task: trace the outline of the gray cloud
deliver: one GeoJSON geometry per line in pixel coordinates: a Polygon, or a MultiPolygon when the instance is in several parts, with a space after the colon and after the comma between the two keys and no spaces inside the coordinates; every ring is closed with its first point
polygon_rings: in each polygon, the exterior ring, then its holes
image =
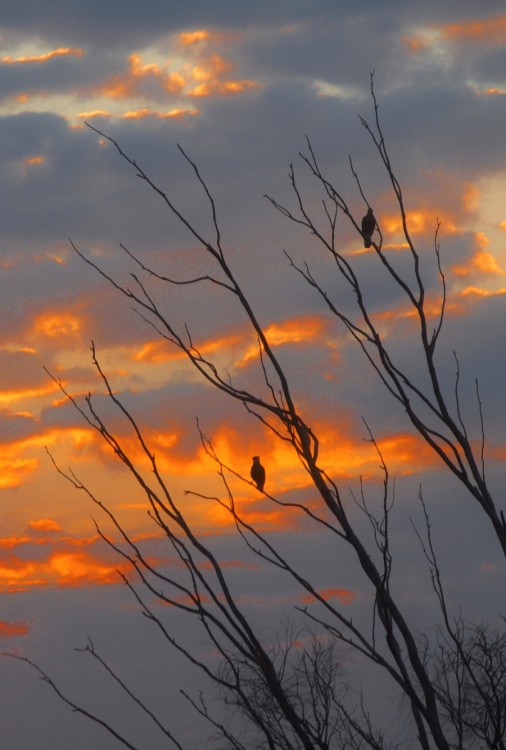
{"type": "MultiPolygon", "coordinates": [[[[413,54],[403,37],[442,24],[504,14],[504,1],[494,0],[478,11],[475,0],[458,2],[288,0],[249,2],[137,2],[3,0],[1,21],[2,43],[22,55],[29,40],[40,53],[64,46],[83,47],[84,57],[58,57],[44,64],[0,65],[0,261],[0,336],[3,347],[36,348],[36,353],[0,351],[4,388],[38,387],[45,382],[42,362],[60,375],[67,355],[66,378],[79,393],[97,382],[85,366],[90,338],[94,338],[122,398],[143,423],[165,434],[178,429],[179,441],[172,450],[181,461],[194,456],[199,444],[194,418],[198,416],[207,435],[214,437],[225,420],[236,432],[239,449],[265,443],[261,427],[235,404],[195,382],[184,367],[161,364],[151,388],[140,371],[131,379],[115,370],[126,362],[113,349],[138,349],[155,335],[131,310],[128,302],[71,252],[67,238],[128,285],[135,266],[117,249],[120,241],[160,271],[184,279],[213,268],[196,241],[110,147],[103,146],[94,132],[74,127],[76,113],[94,106],[91,87],[127,70],[129,53],[151,49],[170,56],[176,33],[202,28],[238,33],[211,43],[206,52],[220,54],[232,64],[231,78],[256,80],[261,86],[233,96],[181,97],[148,86],[137,99],[110,100],[120,114],[143,105],[161,111],[181,105],[199,108],[199,115],[177,119],[98,117],[91,121],[118,141],[208,239],[215,235],[208,203],[177,143],[196,161],[215,198],[227,255],[263,323],[325,311],[321,300],[288,266],[284,248],[298,261],[306,260],[338,304],[350,305],[329,258],[306,231],[285,221],[263,197],[266,193],[296,209],[286,174],[292,161],[308,205],[322,216],[321,198],[297,156],[308,133],[326,176],[343,191],[360,218],[365,207],[349,170],[351,152],[365,191],[379,214],[389,212],[388,182],[357,113],[372,121],[374,113],[369,96],[369,73],[374,69],[381,119],[394,166],[405,187],[408,208],[425,208],[457,222],[459,233],[442,235],[443,262],[453,286],[452,265],[467,262],[474,251],[479,213],[462,205],[466,185],[499,173],[504,163],[504,96],[478,95],[471,85],[504,84],[504,50],[486,43],[442,41],[413,54]],[[83,324],[77,332],[52,336],[33,332],[35,321],[49,311],[62,318],[71,309],[83,324]],[[45,98],[14,104],[13,94],[47,92],[45,98]],[[66,109],[63,101],[69,92],[78,95],[66,109]]],[[[434,611],[422,556],[414,554],[410,516],[419,518],[418,483],[423,480],[445,572],[456,600],[465,594],[470,618],[495,617],[502,590],[500,561],[487,528],[453,481],[434,468],[420,476],[399,478],[395,528],[398,580],[412,622],[432,622],[434,611]]],[[[192,675],[170,655],[165,663],[151,635],[139,638],[141,617],[125,617],[121,589],[35,593],[5,599],[5,618],[14,621],[35,617],[30,648],[71,685],[76,668],[93,695],[95,678],[64,656],[81,638],[99,631],[106,652],[123,664],[127,655],[134,679],[149,687],[153,664],[159,670],[150,697],[156,701],[168,670],[179,671],[191,688],[192,675]],[[146,652],[131,654],[133,641],[141,641],[146,652]]],[[[377,437],[387,437],[408,426],[340,327],[331,322],[324,336],[336,349],[322,348],[320,340],[278,349],[302,403],[325,411],[355,439],[362,437],[360,415],[366,417],[377,437]]],[[[471,314],[448,317],[440,352],[444,388],[453,397],[456,351],[462,366],[462,405],[474,435],[480,436],[474,377],[479,378],[489,450],[503,440],[505,359],[502,350],[503,295],[470,305],[471,314]]],[[[2,730],[6,745],[54,747],[66,736],[86,747],[108,747],[90,730],[80,728],[39,691],[38,682],[12,671],[0,683],[6,722],[2,730]],[[38,713],[31,727],[25,716],[28,704],[38,713]]],[[[244,331],[237,305],[219,287],[156,287],[162,307],[181,327],[187,321],[195,337],[244,331]]],[[[357,618],[370,613],[372,602],[347,554],[319,538],[278,535],[278,541],[306,572],[333,571],[321,584],[358,590],[357,618]]],[[[6,409],[0,413],[3,440],[10,441],[82,424],[70,406],[46,403],[38,421],[6,409]]],[[[270,603],[248,609],[259,626],[276,626],[284,605],[276,597],[283,585],[264,568],[256,579],[240,569],[230,573],[235,587],[254,598],[267,591],[270,603]]],[[[373,309],[394,308],[402,300],[398,290],[384,283],[373,254],[353,258],[373,309]]],[[[8,523],[30,512],[27,496],[43,496],[34,476],[30,487],[1,492],[8,523]]],[[[412,329],[397,319],[390,343],[395,356],[416,374],[412,329]]],[[[430,228],[416,236],[425,266],[424,275],[429,291],[437,287],[430,228]]],[[[215,544],[223,559],[239,559],[245,552],[232,537],[216,537],[215,544]]],[[[358,250],[362,240],[338,217],[338,246],[358,250]]],[[[499,492],[504,483],[502,462],[491,462],[490,481],[499,492]]],[[[258,372],[252,364],[239,373],[242,384],[258,383],[258,372]]],[[[400,271],[410,275],[406,255],[391,255],[400,271]]],[[[283,497],[311,502],[310,493],[290,490],[283,497]]],[[[504,244],[494,239],[491,251],[502,264],[504,244]]],[[[188,727],[187,713],[178,709],[176,719],[182,732],[188,727]]],[[[98,395],[97,403],[116,425],[112,409],[98,395]]],[[[50,515],[50,506],[40,501],[40,515],[50,515]]],[[[71,516],[73,505],[70,493],[64,509],[71,516]]]]}

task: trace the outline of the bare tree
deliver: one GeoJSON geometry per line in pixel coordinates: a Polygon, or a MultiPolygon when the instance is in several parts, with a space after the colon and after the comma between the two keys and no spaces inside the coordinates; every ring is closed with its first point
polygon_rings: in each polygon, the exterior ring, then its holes
{"type": "Polygon", "coordinates": [[[491,629],[485,624],[467,623],[460,618],[456,618],[450,633],[441,629],[437,632],[437,648],[432,654],[428,665],[442,708],[443,719],[454,734],[454,747],[461,748],[468,746],[503,750],[506,746],[506,633],[491,629]]]}
{"type": "MultiPolygon", "coordinates": [[[[250,481],[221,460],[211,441],[199,427],[202,444],[215,463],[223,484],[223,496],[206,498],[228,512],[249,552],[290,578],[308,593],[317,606],[299,609],[316,633],[298,650],[294,636],[272,643],[248,621],[211,546],[196,534],[185,517],[184,505],[173,495],[138,420],[116,394],[92,346],[92,360],[108,397],[126,420],[151,469],[148,478],[130,454],[126,443],[111,429],[91,393],[83,401],[58,384],[91,429],[95,430],[129,471],[150,505],[150,516],[181,562],[184,576],[154,566],[102,500],[75,473],[56,468],[107,515],[121,541],[104,540],[130,562],[142,587],[123,577],[145,615],[170,643],[206,674],[233,712],[231,725],[211,712],[205,696],[187,696],[197,711],[207,718],[228,748],[259,747],[278,749],[419,747],[424,750],[462,748],[467,740],[478,748],[503,748],[505,636],[480,624],[467,626],[448,607],[425,506],[425,528],[415,531],[426,556],[441,617],[436,636],[419,634],[410,622],[403,601],[395,593],[396,568],[391,546],[390,523],[394,505],[394,486],[374,435],[366,426],[368,438],[376,450],[383,478],[383,493],[371,501],[360,482],[352,506],[320,456],[320,439],[301,411],[288,371],[282,364],[228,260],[213,197],[196,164],[180,149],[202,190],[210,211],[214,230],[211,238],[190,222],[173,201],[113,139],[101,132],[202,248],[215,270],[189,279],[177,279],[150,267],[126,247],[122,250],[135,267],[129,285],[112,276],[74,245],[75,252],[133,304],[141,316],[169,343],[184,353],[193,367],[210,385],[244,406],[246,413],[291,447],[306,470],[319,500],[317,507],[264,495],[284,512],[305,514],[338,544],[350,549],[368,584],[372,603],[367,623],[355,621],[318,591],[318,582],[310,580],[275,545],[271,538],[246,520],[236,507],[229,477],[250,481]],[[158,301],[152,282],[187,286],[189,293],[210,283],[233,298],[257,337],[262,385],[256,389],[232,377],[198,348],[187,328],[179,329],[158,301]],[[336,645],[362,659],[402,696],[411,721],[409,736],[400,738],[390,724],[373,720],[365,694],[350,684],[336,657],[336,645]],[[198,622],[221,658],[218,667],[194,656],[150,603],[149,596],[172,606],[198,622]]],[[[373,125],[361,119],[388,177],[398,207],[411,268],[403,275],[385,253],[379,220],[370,239],[379,272],[395,284],[413,311],[418,327],[417,374],[405,369],[375,319],[358,270],[337,242],[336,221],[346,219],[362,238],[362,224],[341,192],[323,172],[309,140],[300,160],[321,191],[323,212],[315,216],[307,206],[293,165],[289,174],[295,200],[293,208],[269,198],[276,210],[316,238],[327,252],[338,279],[352,293],[353,309],[345,308],[319,283],[310,262],[298,263],[288,254],[289,264],[312,287],[334,319],[353,338],[395,404],[406,413],[414,429],[482,510],[501,549],[506,553],[506,523],[489,490],[485,468],[485,440],[480,393],[476,384],[476,403],[482,430],[476,437],[466,425],[460,403],[459,361],[456,357],[456,380],[448,393],[437,365],[436,353],[446,310],[446,286],[436,227],[433,254],[438,270],[441,298],[438,314],[429,313],[421,258],[410,233],[404,196],[386,148],[372,79],[373,125]]],[[[166,735],[168,746],[181,747],[180,742],[116,674],[116,681],[166,735]]],[[[350,159],[359,194],[370,208],[365,189],[350,159]]],[[[100,720],[127,747],[133,747],[115,728],[100,720]]],[[[105,665],[90,643],[85,651],[105,665]]]]}

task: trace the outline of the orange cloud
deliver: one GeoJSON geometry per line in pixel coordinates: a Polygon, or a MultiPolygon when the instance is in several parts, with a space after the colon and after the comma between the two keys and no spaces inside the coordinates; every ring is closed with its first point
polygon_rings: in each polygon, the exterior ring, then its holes
{"type": "Polygon", "coordinates": [[[21,458],[16,455],[16,448],[9,445],[9,449],[5,451],[0,459],[0,489],[12,488],[20,486],[27,475],[32,473],[39,467],[39,461],[35,458],[21,458]]]}
{"type": "MultiPolygon", "coordinates": [[[[274,322],[265,326],[265,334],[272,347],[287,345],[310,345],[323,340],[328,344],[328,339],[327,335],[329,324],[328,320],[323,316],[313,315],[306,315],[292,318],[279,322],[274,322]]],[[[217,336],[195,344],[196,348],[203,356],[231,354],[236,354],[235,367],[243,367],[259,356],[258,343],[252,340],[252,336],[241,328],[232,330],[217,336]]],[[[172,347],[164,340],[157,339],[145,343],[131,355],[131,360],[137,362],[158,363],[184,359],[186,355],[172,347]]]]}
{"type": "Polygon", "coordinates": [[[469,276],[475,273],[487,275],[498,276],[505,275],[505,271],[502,269],[494,255],[485,249],[489,244],[489,238],[482,232],[477,232],[474,236],[476,249],[470,259],[464,264],[456,264],[451,267],[451,271],[457,276],[469,276]]]}
{"type": "Polygon", "coordinates": [[[506,41],[506,14],[502,15],[447,24],[433,24],[417,31],[414,35],[402,37],[402,41],[407,45],[411,52],[416,53],[420,52],[443,41],[452,43],[483,44],[494,46],[503,45],[506,41]]]}
{"type": "Polygon", "coordinates": [[[492,45],[503,45],[506,41],[506,15],[501,15],[480,19],[474,19],[467,21],[437,26],[435,27],[445,40],[455,41],[471,43],[484,43],[492,45]]]}
{"type": "Polygon", "coordinates": [[[24,159],[23,158],[23,163],[27,165],[38,165],[42,164],[46,161],[46,157],[42,156],[31,156],[24,159]]]}
{"type": "Polygon", "coordinates": [[[0,620],[0,639],[4,639],[21,636],[22,637],[29,635],[31,628],[27,621],[18,621],[12,622],[0,620]]]}
{"type": "MultiPolygon", "coordinates": [[[[385,339],[392,335],[397,337],[401,332],[405,335],[412,332],[417,336],[419,329],[419,316],[417,311],[410,303],[402,301],[395,306],[374,312],[371,316],[373,322],[381,336],[385,339]],[[401,327],[404,322],[407,326],[403,331],[401,327]]],[[[441,314],[442,294],[438,292],[426,292],[424,300],[424,312],[428,323],[439,320],[441,314]]],[[[445,305],[445,317],[451,317],[460,316],[466,312],[466,308],[459,299],[460,289],[448,294],[445,305]]]]}
{"type": "Polygon", "coordinates": [[[46,518],[35,520],[29,522],[29,528],[37,532],[41,531],[45,531],[56,532],[61,531],[61,527],[54,519],[46,518]]]}
{"type": "MultiPolygon", "coordinates": [[[[210,40],[217,37],[204,30],[180,34],[178,38],[183,58],[177,69],[173,69],[173,64],[169,59],[165,65],[157,63],[145,63],[142,54],[138,52],[132,53],[128,58],[128,68],[125,72],[112,76],[91,89],[86,89],[84,93],[104,95],[112,99],[125,99],[133,96],[156,97],[166,93],[197,98],[235,95],[259,86],[258,82],[245,79],[237,80],[228,76],[232,69],[232,63],[221,55],[216,53],[206,54],[198,42],[203,42],[205,47],[210,40]]],[[[198,110],[178,107],[158,115],[162,117],[181,116],[185,114],[198,114],[198,110]]],[[[143,108],[127,113],[129,118],[151,115],[151,108],[143,108]]]]}
{"type": "Polygon", "coordinates": [[[476,251],[466,265],[455,265],[451,267],[451,271],[458,276],[468,276],[475,272],[492,275],[504,275],[505,271],[500,266],[496,259],[491,253],[484,251],[476,251]]]}
{"type": "Polygon", "coordinates": [[[487,95],[496,96],[502,96],[506,95],[506,89],[500,89],[496,87],[488,87],[488,88],[480,92],[479,93],[487,95]]]}
{"type": "Polygon", "coordinates": [[[129,111],[123,115],[123,119],[143,119],[147,117],[158,119],[175,119],[187,116],[193,116],[199,114],[199,110],[195,109],[175,108],[165,112],[160,112],[146,107],[141,109],[129,111]]]}
{"type": "Polygon", "coordinates": [[[148,85],[154,83],[158,85],[162,91],[174,94],[182,92],[186,84],[186,78],[180,71],[174,71],[155,63],[144,63],[141,53],[133,53],[128,58],[128,69],[123,73],[112,76],[91,89],[88,93],[103,94],[113,99],[126,98],[136,94],[140,94],[144,85],[148,85]]]}
{"type": "Polygon", "coordinates": [[[63,588],[94,584],[104,585],[119,583],[118,568],[123,568],[124,572],[130,570],[130,566],[123,561],[116,564],[107,564],[83,552],[55,552],[50,557],[45,567],[50,577],[57,586],[63,588]]]}
{"type": "Polygon", "coordinates": [[[64,443],[69,453],[71,460],[78,461],[94,442],[101,445],[100,440],[90,429],[78,428],[61,428],[47,431],[39,434],[35,432],[24,439],[10,442],[4,441],[0,457],[0,488],[11,488],[20,486],[39,468],[45,446],[50,446],[59,442],[64,443]]]}
{"type": "MultiPolygon", "coordinates": [[[[4,407],[12,405],[15,401],[26,401],[29,399],[43,397],[52,393],[56,390],[56,386],[52,383],[48,383],[47,385],[31,388],[19,388],[16,390],[10,390],[0,391],[0,407],[4,407]]],[[[13,388],[15,388],[17,384],[13,383],[13,388]]]]}
{"type": "Polygon", "coordinates": [[[127,573],[132,567],[125,561],[116,557],[98,536],[87,538],[55,537],[34,539],[25,535],[15,538],[1,540],[0,549],[10,550],[0,557],[0,592],[15,593],[43,587],[56,588],[65,588],[90,585],[105,585],[116,584],[120,581],[118,570],[127,573]]]}
{"type": "Polygon", "coordinates": [[[0,566],[0,591],[11,593],[19,592],[41,587],[64,588],[91,585],[107,585],[119,583],[118,569],[123,569],[125,573],[131,569],[126,563],[112,564],[106,564],[83,552],[55,552],[47,559],[42,561],[38,560],[27,562],[13,558],[6,564],[0,566]]]}
{"type": "Polygon", "coordinates": [[[300,343],[313,342],[324,334],[328,326],[327,320],[321,316],[315,315],[307,315],[293,318],[284,321],[280,323],[276,322],[268,325],[265,330],[266,337],[272,346],[279,346],[288,343],[300,343]]]}
{"type": "Polygon", "coordinates": [[[110,112],[106,110],[100,109],[96,109],[85,112],[78,113],[77,118],[85,120],[89,120],[98,117],[110,117],[110,112]]]}
{"type": "MultiPolygon", "coordinates": [[[[430,206],[424,206],[417,209],[408,210],[406,214],[408,229],[411,235],[422,234],[428,232],[433,233],[436,227],[437,218],[441,221],[442,227],[446,233],[455,234],[458,230],[454,218],[447,214],[443,213],[439,210],[430,206]]],[[[401,215],[397,214],[386,214],[382,215],[379,221],[382,230],[395,235],[403,232],[402,220],[401,215]]]]}
{"type": "MultiPolygon", "coordinates": [[[[225,465],[235,469],[248,479],[252,455],[260,455],[267,472],[266,492],[281,499],[285,493],[301,493],[303,505],[311,508],[319,514],[322,510],[316,492],[308,475],[294,451],[286,443],[267,436],[251,435],[224,423],[213,435],[213,445],[216,452],[225,465]]],[[[371,444],[364,440],[361,433],[354,436],[352,418],[346,419],[345,413],[337,415],[331,422],[313,412],[312,426],[320,442],[319,465],[335,479],[363,476],[364,480],[373,479],[378,476],[378,456],[371,444]]],[[[302,514],[288,512],[234,477],[228,478],[235,500],[235,508],[242,518],[264,530],[295,528],[305,521],[302,514]]],[[[439,460],[417,435],[403,432],[377,437],[377,442],[392,475],[407,475],[433,467],[439,460]]],[[[217,504],[209,504],[202,509],[205,514],[208,527],[226,528],[232,521],[229,511],[217,504]]]]}
{"type": "Polygon", "coordinates": [[[157,363],[162,362],[169,361],[175,358],[183,359],[185,355],[179,351],[174,352],[174,348],[169,345],[168,342],[162,339],[156,339],[156,340],[145,343],[140,349],[136,350],[132,357],[133,361],[157,363]]]}
{"type": "Polygon", "coordinates": [[[409,433],[399,433],[394,435],[386,437],[378,437],[377,443],[391,474],[402,475],[408,475],[425,468],[432,467],[440,462],[430,447],[417,435],[409,433]]]}
{"type": "Polygon", "coordinates": [[[506,288],[504,287],[494,290],[485,289],[474,286],[468,286],[460,292],[463,297],[471,296],[482,297],[501,296],[506,294],[506,288]]]}
{"type": "Polygon", "coordinates": [[[209,40],[210,36],[210,32],[204,29],[200,29],[192,32],[184,32],[179,34],[179,40],[183,46],[188,46],[196,43],[201,41],[205,41],[209,40]]]}
{"type": "Polygon", "coordinates": [[[235,95],[251,89],[258,88],[260,83],[250,80],[236,80],[224,79],[224,75],[231,69],[231,65],[219,55],[212,55],[200,65],[193,68],[192,73],[193,81],[199,82],[191,88],[188,93],[192,96],[198,98],[209,97],[215,95],[235,95]]]}
{"type": "Polygon", "coordinates": [[[0,62],[4,64],[15,64],[38,63],[44,63],[55,58],[60,57],[72,56],[77,57],[83,57],[85,53],[82,48],[67,48],[59,48],[43,54],[28,56],[22,56],[15,58],[8,56],[3,57],[0,62]]]}
{"type": "MultiPolygon", "coordinates": [[[[329,325],[328,321],[325,317],[317,315],[305,315],[291,318],[281,322],[274,322],[266,326],[264,330],[267,340],[272,347],[280,346],[288,344],[313,344],[321,340],[325,335],[328,330],[329,325]]],[[[256,343],[248,347],[238,364],[239,367],[246,365],[249,361],[259,356],[258,344],[256,343]]]]}
{"type": "Polygon", "coordinates": [[[84,322],[83,318],[74,313],[61,310],[56,312],[46,311],[35,318],[33,326],[36,333],[40,333],[49,338],[75,337],[80,334],[83,328],[84,322]]]}

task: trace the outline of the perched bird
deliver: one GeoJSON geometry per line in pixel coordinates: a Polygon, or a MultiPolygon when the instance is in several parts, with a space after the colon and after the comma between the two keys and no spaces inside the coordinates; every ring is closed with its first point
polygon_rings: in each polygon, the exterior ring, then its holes
{"type": "Polygon", "coordinates": [[[253,456],[253,462],[250,473],[253,480],[260,492],[264,487],[266,476],[265,468],[261,465],[260,461],[259,456],[253,456]]]}
{"type": "Polygon", "coordinates": [[[371,247],[372,241],[372,235],[376,227],[376,221],[374,216],[373,209],[369,207],[366,215],[363,217],[361,226],[362,228],[362,233],[364,241],[364,247],[367,248],[371,247]]]}

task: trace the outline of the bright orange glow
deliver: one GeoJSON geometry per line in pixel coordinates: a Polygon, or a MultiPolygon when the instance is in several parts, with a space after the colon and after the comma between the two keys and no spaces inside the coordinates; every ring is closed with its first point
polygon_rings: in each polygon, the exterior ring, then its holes
{"type": "Polygon", "coordinates": [[[475,19],[458,23],[443,25],[436,27],[444,38],[453,41],[460,41],[480,43],[482,42],[493,45],[503,45],[506,41],[506,14],[482,19],[475,19]]]}
{"type": "Polygon", "coordinates": [[[316,315],[291,318],[281,323],[272,323],[267,326],[265,330],[265,334],[267,339],[271,345],[278,346],[288,343],[298,343],[310,341],[314,341],[324,333],[326,326],[326,322],[324,318],[316,315]]]}
{"type": "Polygon", "coordinates": [[[24,164],[29,165],[37,165],[42,164],[46,161],[46,157],[42,156],[33,156],[29,157],[26,157],[23,161],[24,164]]]}
{"type": "Polygon", "coordinates": [[[199,98],[215,95],[234,95],[259,86],[258,82],[246,80],[237,81],[233,80],[223,80],[224,76],[231,71],[232,67],[231,63],[220,55],[216,54],[212,54],[192,69],[191,74],[193,81],[199,82],[189,92],[191,96],[199,98]]]}
{"type": "Polygon", "coordinates": [[[230,71],[232,67],[230,62],[224,59],[221,55],[213,54],[206,61],[205,65],[194,67],[192,72],[194,80],[199,81],[205,81],[230,71]]]}
{"type": "MultiPolygon", "coordinates": [[[[381,226],[385,228],[386,231],[393,234],[402,231],[402,220],[400,216],[396,214],[383,216],[381,219],[381,226]]],[[[426,224],[426,220],[424,216],[421,212],[413,212],[413,211],[408,214],[408,224],[409,230],[416,234],[425,230],[426,224]]]]}
{"type": "Polygon", "coordinates": [[[399,434],[384,438],[378,438],[377,443],[386,464],[393,473],[399,475],[409,475],[422,468],[433,466],[439,461],[432,450],[419,436],[408,433],[399,433],[399,434]]]}
{"type": "Polygon", "coordinates": [[[172,93],[178,93],[182,91],[186,82],[184,77],[179,73],[168,71],[154,63],[143,64],[142,54],[134,53],[128,57],[128,69],[125,73],[113,76],[98,86],[92,93],[101,93],[113,99],[124,98],[139,93],[142,82],[149,81],[157,81],[163,89],[172,93]]]}
{"type": "Polygon", "coordinates": [[[64,257],[59,256],[55,254],[48,254],[46,257],[50,259],[59,265],[64,265],[67,263],[67,259],[64,257]]]}
{"type": "MultiPolygon", "coordinates": [[[[396,307],[385,309],[372,315],[372,319],[382,336],[387,337],[392,332],[398,331],[397,327],[402,320],[411,321],[419,321],[418,313],[412,305],[407,303],[401,303],[396,307]]],[[[424,305],[424,310],[426,318],[428,322],[439,319],[441,312],[441,307],[443,299],[441,294],[430,293],[425,296],[424,305]]],[[[456,300],[455,293],[451,297],[447,299],[445,307],[445,313],[447,317],[450,316],[462,315],[465,310],[461,303],[456,300]]]]}
{"type": "Polygon", "coordinates": [[[159,112],[146,107],[138,110],[127,111],[123,116],[123,119],[143,119],[147,117],[150,117],[158,119],[170,119],[181,118],[185,116],[193,116],[199,114],[199,110],[195,109],[175,108],[166,112],[159,112]]]}
{"type": "Polygon", "coordinates": [[[43,519],[34,520],[29,522],[29,528],[37,532],[42,531],[56,532],[61,531],[61,527],[55,520],[48,518],[41,518],[43,519]]]}
{"type": "Polygon", "coordinates": [[[179,40],[184,46],[188,46],[204,40],[208,40],[210,37],[210,32],[204,29],[200,29],[192,32],[184,32],[179,34],[179,40]]]}
{"type": "Polygon", "coordinates": [[[157,363],[171,360],[175,357],[179,358],[183,358],[184,354],[181,352],[174,353],[172,349],[166,341],[161,339],[157,339],[146,343],[138,350],[133,354],[132,361],[157,363]]]}
{"type": "Polygon", "coordinates": [[[16,452],[10,447],[9,451],[4,451],[2,457],[0,457],[0,489],[20,486],[23,482],[25,475],[30,474],[38,468],[40,462],[35,458],[21,458],[16,456],[16,452]]]}
{"type": "Polygon", "coordinates": [[[142,55],[138,53],[134,53],[129,56],[130,70],[133,76],[137,78],[142,78],[150,76],[150,75],[157,76],[161,73],[160,67],[154,63],[150,63],[144,64],[143,62],[142,55]]]}
{"type": "Polygon", "coordinates": [[[33,538],[23,536],[16,539],[13,545],[9,539],[3,540],[0,548],[12,550],[0,560],[0,591],[14,593],[41,587],[64,588],[86,585],[104,585],[115,584],[119,582],[118,570],[126,573],[131,569],[129,564],[123,560],[115,558],[98,537],[84,538],[60,538],[53,536],[49,539],[33,538]]]}
{"type": "Polygon", "coordinates": [[[106,110],[100,109],[96,109],[90,111],[78,113],[77,118],[87,120],[99,117],[110,117],[110,112],[106,110]]]}
{"type": "Polygon", "coordinates": [[[4,443],[0,457],[0,488],[17,487],[21,485],[27,477],[39,468],[40,462],[40,452],[45,446],[54,444],[63,438],[73,450],[73,460],[78,461],[84,448],[99,441],[90,429],[76,428],[49,431],[41,434],[34,434],[22,440],[14,441],[10,443],[4,443]],[[37,455],[22,456],[26,452],[37,455]]]}
{"type": "Polygon", "coordinates": [[[501,296],[506,294],[506,289],[505,287],[495,290],[491,290],[475,287],[477,286],[468,286],[460,292],[463,297],[472,296],[482,297],[501,296]]]}
{"type": "Polygon", "coordinates": [[[59,48],[43,54],[30,56],[22,56],[15,58],[10,56],[6,56],[1,59],[1,63],[8,64],[44,63],[55,58],[68,56],[83,57],[85,53],[83,49],[79,48],[71,48],[67,47],[65,48],[59,48]]]}
{"type": "Polygon", "coordinates": [[[112,99],[125,98],[134,93],[135,84],[127,77],[122,77],[118,75],[110,78],[95,88],[92,93],[103,94],[112,99]]]}
{"type": "Polygon", "coordinates": [[[485,249],[489,243],[488,237],[482,232],[475,233],[475,244],[477,248],[466,264],[457,264],[451,267],[451,270],[455,275],[463,277],[472,275],[474,273],[489,275],[505,275],[505,271],[502,269],[494,255],[485,249]]]}
{"type": "MultiPolygon", "coordinates": [[[[313,315],[305,315],[296,317],[280,322],[275,322],[268,325],[264,328],[265,335],[269,343],[272,347],[281,346],[287,344],[309,344],[317,342],[324,336],[328,326],[328,322],[323,316],[313,315]]],[[[258,344],[256,343],[248,348],[238,364],[239,367],[245,366],[253,359],[259,356],[258,344]]]]}
{"type": "MultiPolygon", "coordinates": [[[[134,52],[128,58],[128,66],[125,72],[112,76],[95,87],[83,90],[89,96],[100,95],[119,100],[134,96],[145,100],[153,95],[153,86],[161,93],[199,98],[214,96],[227,96],[236,95],[259,86],[256,81],[231,79],[229,75],[233,66],[229,60],[217,53],[204,54],[204,49],[211,38],[211,34],[203,29],[179,35],[180,48],[179,57],[183,58],[177,70],[169,58],[165,64],[153,63],[145,63],[141,52],[134,52]],[[203,47],[197,42],[206,42],[203,47]]],[[[197,109],[177,106],[163,113],[148,106],[130,110],[123,117],[127,119],[138,119],[146,116],[163,118],[177,117],[200,114],[197,109]]]]}
{"type": "Polygon", "coordinates": [[[118,565],[108,565],[91,558],[83,552],[72,552],[60,553],[56,552],[49,558],[49,568],[56,573],[55,581],[58,586],[65,587],[91,584],[110,584],[119,582],[118,568],[123,567],[126,571],[131,568],[123,562],[118,565]]]}
{"type": "MultiPolygon", "coordinates": [[[[435,231],[437,217],[441,221],[442,227],[446,233],[454,233],[458,231],[455,221],[451,216],[443,214],[439,211],[430,207],[421,207],[415,210],[408,210],[406,213],[407,224],[409,232],[413,235],[435,231]]],[[[403,233],[402,219],[399,214],[387,214],[381,217],[380,224],[383,230],[392,234],[403,233]]]]}
{"type": "Polygon", "coordinates": [[[50,338],[59,338],[63,336],[74,336],[80,333],[83,327],[83,320],[73,313],[61,311],[57,313],[46,312],[36,318],[34,325],[36,332],[41,333],[50,338]]]}
{"type": "Polygon", "coordinates": [[[402,37],[402,41],[407,45],[412,53],[418,53],[443,41],[454,43],[467,43],[484,44],[494,46],[503,45],[506,41],[506,15],[500,15],[491,17],[447,24],[433,24],[419,31],[413,36],[402,37]]]}
{"type": "Polygon", "coordinates": [[[505,272],[502,270],[494,256],[490,253],[485,251],[480,251],[475,254],[474,262],[477,269],[483,273],[492,274],[504,275],[505,272]]]}
{"type": "MultiPolygon", "coordinates": [[[[351,590],[344,588],[329,588],[318,591],[319,596],[323,598],[326,602],[333,599],[338,599],[342,605],[351,605],[357,597],[357,593],[351,590]]],[[[300,596],[299,599],[302,603],[312,603],[318,601],[316,597],[309,593],[307,593],[300,596]]]]}
{"type": "Polygon", "coordinates": [[[240,81],[227,81],[223,82],[217,81],[211,82],[211,81],[200,84],[196,86],[189,92],[192,97],[201,98],[209,97],[213,95],[234,95],[255,88],[259,88],[260,84],[258,82],[246,80],[240,81]]]}
{"type": "Polygon", "coordinates": [[[12,622],[0,620],[0,639],[5,639],[15,637],[23,637],[29,635],[31,628],[27,621],[18,621],[12,622]]]}
{"type": "Polygon", "coordinates": [[[0,549],[11,549],[23,544],[30,542],[32,540],[31,537],[26,535],[22,536],[17,535],[15,536],[0,538],[0,549]]]}
{"type": "Polygon", "coordinates": [[[50,394],[54,392],[56,388],[55,383],[48,383],[47,385],[36,388],[31,388],[14,391],[0,391],[0,408],[3,407],[9,406],[17,401],[22,401],[34,398],[42,397],[50,394]]]}
{"type": "Polygon", "coordinates": [[[162,82],[163,88],[167,93],[175,94],[183,91],[186,84],[186,79],[181,73],[177,72],[167,72],[164,77],[162,82]]]}
{"type": "Polygon", "coordinates": [[[506,95],[506,89],[501,89],[494,87],[490,87],[479,93],[481,93],[487,95],[493,95],[491,96],[497,95],[501,96],[506,95]]]}

